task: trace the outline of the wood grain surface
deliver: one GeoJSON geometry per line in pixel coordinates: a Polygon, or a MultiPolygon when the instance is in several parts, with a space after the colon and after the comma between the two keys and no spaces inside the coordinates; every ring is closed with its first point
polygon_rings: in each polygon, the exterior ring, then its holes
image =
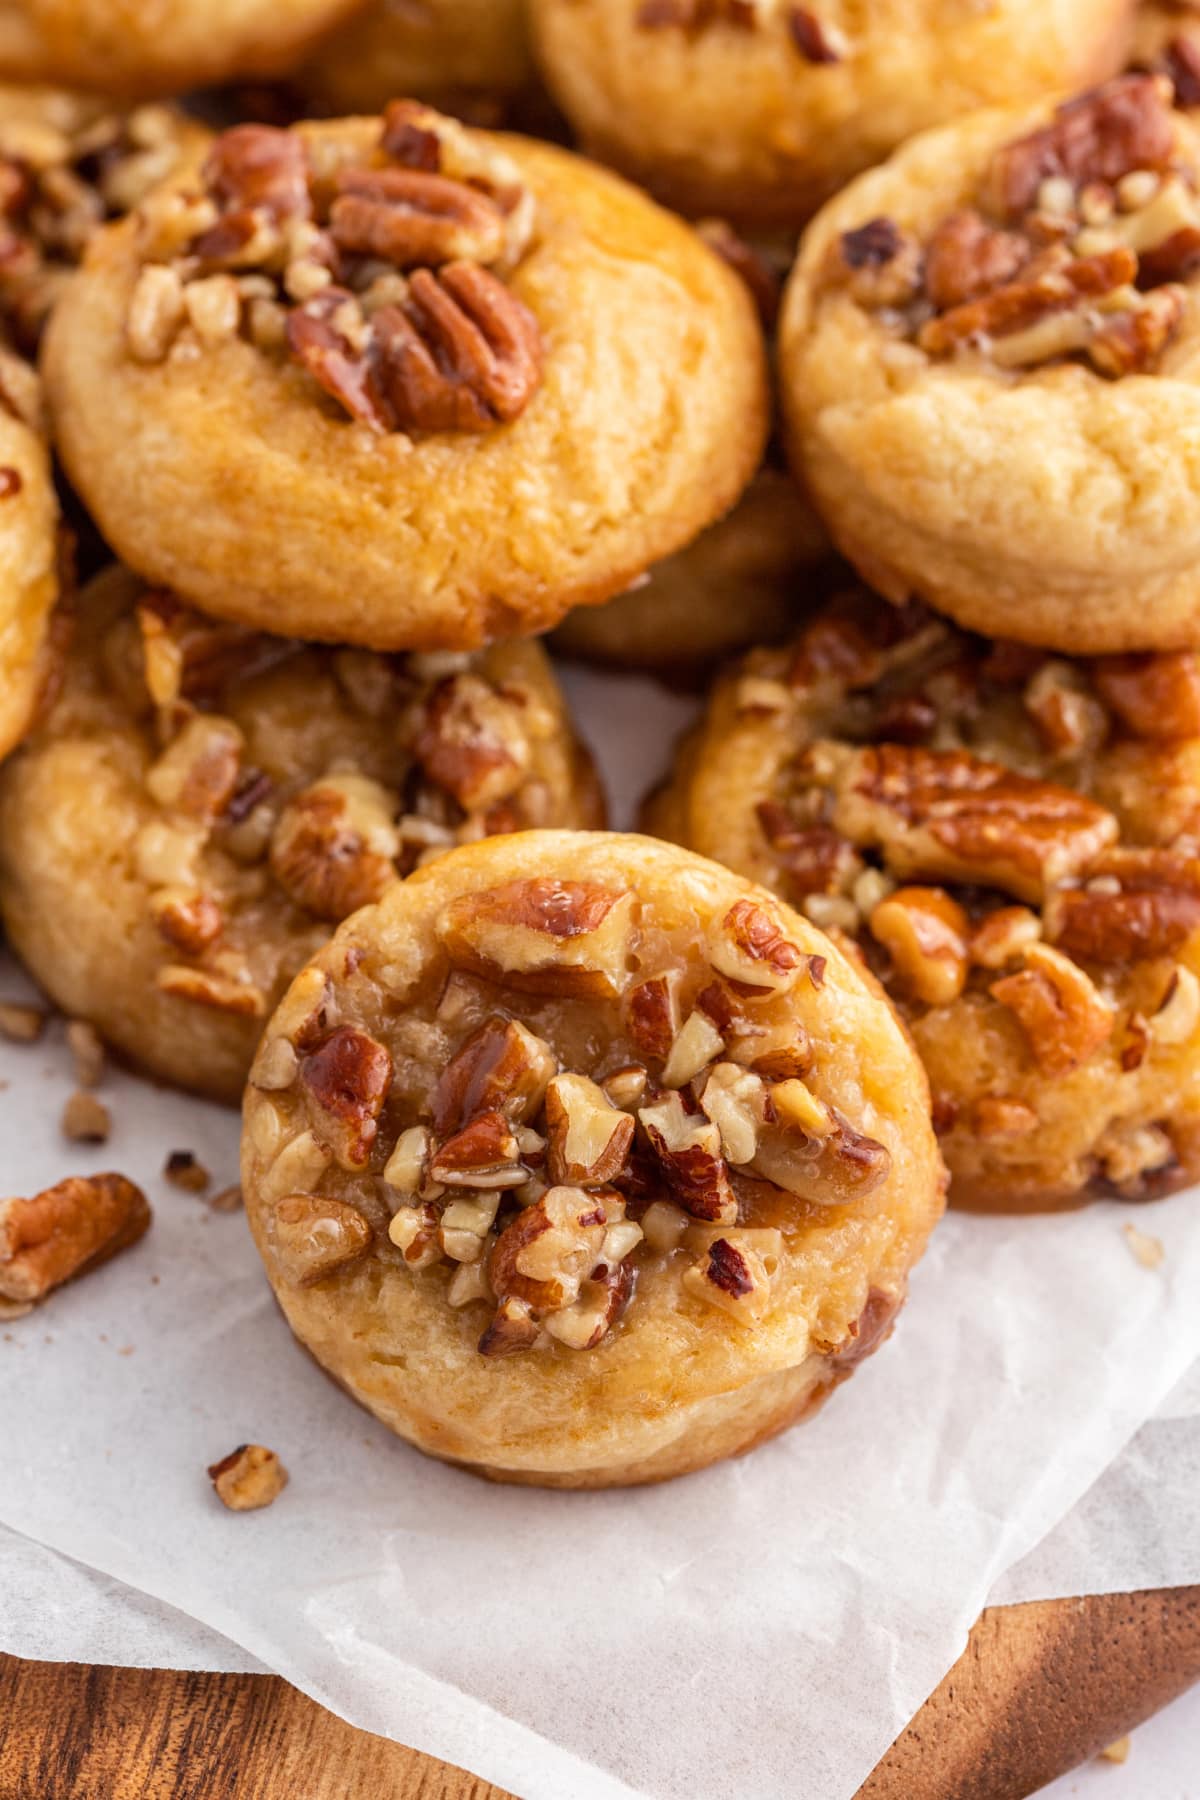
{"type": "MultiPolygon", "coordinates": [[[[0,1800],[506,1800],[501,1789],[400,1746],[353,1730],[275,1677],[205,1675],[31,1663],[0,1656],[0,1800]]],[[[1020,1800],[1135,1726],[1200,1678],[1200,1587],[994,1609],[982,1615],[962,1658],[860,1791],[859,1800],[1020,1800]]],[[[823,1800],[798,1793],[779,1800],[823,1800]]]]}

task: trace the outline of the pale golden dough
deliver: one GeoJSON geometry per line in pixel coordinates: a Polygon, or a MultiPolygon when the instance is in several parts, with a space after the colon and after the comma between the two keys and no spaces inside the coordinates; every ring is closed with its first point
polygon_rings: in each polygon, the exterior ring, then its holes
{"type": "MultiPolygon", "coordinates": [[[[907,632],[881,601],[863,599],[823,616],[786,648],[757,651],[728,670],[714,687],[705,718],[681,747],[673,777],[647,807],[647,826],[760,882],[824,923],[851,932],[901,1010],[929,1073],[941,1146],[951,1171],[951,1203],[1034,1211],[1105,1195],[1137,1200],[1187,1185],[1200,1177],[1200,943],[1200,667],[1195,658],[1134,659],[1142,717],[1165,736],[1139,736],[1099,699],[1098,688],[1119,664],[1050,659],[1000,646],[1012,669],[1004,679],[988,645],[931,620],[907,632]],[[1133,954],[1114,913],[1104,916],[1099,894],[1091,953],[1068,945],[1111,1020],[1111,1031],[1071,1068],[1047,1067],[1015,1013],[991,989],[1023,965],[1020,934],[1009,957],[971,966],[962,991],[934,1002],[919,992],[871,930],[872,909],[893,887],[932,884],[963,904],[974,928],[1020,897],[981,867],[946,881],[944,859],[898,873],[887,842],[848,855],[834,828],[836,782],[806,773],[810,747],[901,742],[888,718],[908,721],[903,743],[958,749],[1089,798],[1116,816],[1122,850],[1145,854],[1145,888],[1124,917],[1141,918],[1133,954]],[[1054,750],[1037,728],[1036,709],[1054,727],[1060,706],[1076,711],[1088,741],[1054,750]],[[1148,1026],[1176,988],[1187,996],[1169,1027],[1148,1026]],[[1172,737],[1172,694],[1186,696],[1172,737]],[[832,654],[841,632],[848,649],[832,654]]],[[[1004,844],[1017,831],[1027,797],[1017,794],[988,814],[991,843],[1004,844]]],[[[1020,929],[1052,937],[1052,903],[1025,908],[1020,929]]],[[[1086,867],[1064,883],[1069,890],[1088,874],[1086,867]]],[[[953,817],[951,795],[943,792],[942,812],[953,817]]],[[[823,747],[812,768],[830,764],[823,747]]]]}
{"type": "Polygon", "coordinates": [[[573,611],[555,633],[555,644],[565,654],[619,667],[643,668],[684,675],[750,644],[779,638],[793,625],[814,586],[818,569],[832,554],[822,527],[796,486],[783,472],[769,466],[763,468],[733,511],[684,550],[648,572],[629,592],[599,607],[573,611]]]}
{"type": "MultiPolygon", "coordinates": [[[[793,944],[827,959],[822,986],[801,975],[788,997],[772,996],[767,1010],[808,1027],[817,1061],[809,1085],[891,1152],[885,1183],[852,1203],[821,1206],[757,1182],[755,1202],[782,1230],[772,1306],[754,1323],[696,1298],[680,1284],[693,1252],[633,1250],[638,1281],[626,1309],[596,1348],[570,1349],[556,1339],[504,1356],[482,1356],[477,1346],[491,1310],[486,1302],[450,1306],[447,1262],[410,1270],[387,1235],[397,1197],[378,1176],[401,1132],[428,1109],[432,1090],[465,1031],[500,1008],[550,1043],[564,1069],[615,1067],[629,1050],[609,1003],[481,985],[460,974],[451,1016],[441,930],[459,902],[509,883],[562,881],[634,896],[632,980],[672,958],[688,960],[736,901],[775,904],[726,871],[671,847],[635,837],[536,833],[470,847],[423,871],[345,925],[297,984],[267,1032],[244,1107],[243,1184],[250,1224],[292,1330],[335,1379],[393,1429],[423,1450],[499,1480],[590,1488],[664,1479],[739,1452],[793,1422],[883,1336],[941,1207],[941,1170],[927,1118],[924,1082],[907,1040],[874,985],[806,923],[780,907],[775,915],[793,944]],[[277,1070],[292,1041],[314,1044],[309,1020],[322,973],[327,976],[321,1028],[372,1039],[390,1053],[395,1073],[366,1170],[312,1155],[312,1136],[323,1129],[306,1063],[287,1086],[277,1070]],[[331,1273],[306,1279],[277,1203],[298,1190],[315,1222],[323,1206],[356,1209],[360,1256],[331,1273]]],[[[330,1242],[317,1223],[306,1255],[330,1242]]]]}
{"type": "Polygon", "coordinates": [[[982,6],[975,0],[820,0],[803,10],[825,27],[829,41],[843,45],[839,61],[810,61],[796,45],[784,0],[750,0],[756,19],[749,26],[720,18],[692,27],[638,25],[643,0],[532,0],[535,45],[548,86],[592,153],[622,169],[694,217],[713,212],[750,225],[797,225],[852,175],[884,157],[912,134],[983,105],[1021,101],[1104,76],[1120,66],[1131,20],[1128,0],[1001,0],[982,6]]]}
{"type": "MultiPolygon", "coordinates": [[[[296,885],[282,886],[268,857],[280,811],[312,783],[347,773],[381,784],[380,803],[396,814],[418,809],[447,829],[428,833],[431,845],[486,828],[480,812],[469,818],[433,780],[422,781],[402,729],[406,707],[437,680],[399,682],[381,658],[216,634],[208,657],[205,621],[184,615],[199,680],[216,679],[203,691],[203,719],[221,719],[244,737],[236,780],[239,791],[257,771],[270,779],[262,803],[235,834],[225,815],[206,820],[195,806],[173,805],[149,791],[146,777],[167,743],[147,693],[134,607],[146,586],[124,570],[114,568],[85,589],[61,696],[25,751],[0,771],[0,904],[9,941],[43,988],[68,1015],[88,1019],[132,1063],[177,1085],[236,1104],[266,1015],[302,963],[324,943],[338,917],[338,891],[316,912],[296,885]],[[219,938],[192,955],[164,936],[152,909],[170,887],[217,903],[223,922],[219,938]],[[167,969],[230,977],[231,1005],[162,990],[160,981],[167,969]],[[258,1009],[236,1010],[237,993],[258,992],[258,1009]]],[[[604,822],[603,802],[589,757],[575,737],[547,661],[535,643],[514,643],[490,650],[472,664],[472,673],[510,693],[527,736],[528,764],[506,803],[512,810],[495,828],[534,822],[586,826],[604,822]]],[[[421,847],[402,832],[396,867],[410,866],[421,847]]],[[[356,849],[347,830],[330,852],[345,865],[356,849]]]]}
{"type": "MultiPolygon", "coordinates": [[[[925,240],[954,209],[970,204],[992,153],[1050,118],[1048,106],[1028,111],[990,111],[915,140],[882,167],[859,178],[823,210],[807,234],[786,295],[780,330],[780,367],[790,449],[839,548],[890,599],[916,594],[970,629],[1079,653],[1186,647],[1200,640],[1200,437],[1196,429],[1200,359],[1200,312],[1195,281],[1187,282],[1182,327],[1154,372],[1107,380],[1081,364],[1059,363],[1012,374],[977,355],[935,362],[822,276],[838,236],[882,216],[925,240]]],[[[1200,136],[1187,116],[1173,115],[1179,152],[1188,164],[1200,160],[1200,136]]]]}
{"type": "MultiPolygon", "coordinates": [[[[741,281],[684,226],[616,178],[546,144],[473,134],[502,148],[519,167],[537,202],[536,240],[510,284],[538,320],[546,347],[543,383],[515,422],[481,433],[373,434],[336,411],[301,368],[270,359],[242,337],[147,368],[125,352],[125,320],[140,265],[135,219],[102,235],[48,336],[45,363],[61,455],[107,538],[131,565],[213,613],[306,637],[365,644],[375,649],[473,647],[495,637],[548,629],[574,605],[609,599],[652,563],[675,551],[731,506],[759,463],[766,433],[767,385],[762,334],[741,281]]],[[[311,144],[351,138],[372,153],[380,123],[362,120],[299,127],[311,144]]]]}
{"type": "Polygon", "coordinates": [[[533,83],[534,75],[523,0],[371,0],[319,44],[297,79],[300,87],[337,112],[371,111],[398,96],[410,95],[455,110],[462,106],[514,98],[533,83]]]}
{"type": "Polygon", "coordinates": [[[233,79],[282,75],[294,68],[314,39],[354,5],[350,0],[173,0],[72,0],[5,0],[0,9],[0,76],[23,82],[47,82],[136,96],[165,95],[233,79]]]}
{"type": "Polygon", "coordinates": [[[0,756],[8,753],[27,731],[57,665],[55,610],[60,595],[59,542],[59,511],[48,448],[38,422],[38,381],[26,364],[6,350],[0,350],[0,756]]]}

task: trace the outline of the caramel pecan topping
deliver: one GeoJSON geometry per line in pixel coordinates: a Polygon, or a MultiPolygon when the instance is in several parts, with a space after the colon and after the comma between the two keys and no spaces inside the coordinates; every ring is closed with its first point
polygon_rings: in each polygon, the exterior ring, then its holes
{"type": "Polygon", "coordinates": [[[1108,966],[1178,953],[1200,924],[1200,859],[1180,851],[1153,849],[1119,849],[1097,860],[1084,886],[1058,889],[1050,896],[1044,917],[1048,939],[1069,955],[1087,962],[1108,966]]]}
{"type": "Polygon", "coordinates": [[[1134,736],[1153,741],[1167,741],[1200,736],[1200,658],[1192,651],[1106,657],[1095,662],[1090,669],[1096,693],[1134,736]]]}
{"type": "Polygon", "coordinates": [[[1107,1043],[1115,1028],[1115,1016],[1085,972],[1059,951],[1037,943],[1025,953],[1025,968],[991,983],[991,995],[1012,1012],[1025,1033],[1041,1070],[1050,1077],[1060,1077],[1072,1072],[1107,1043]]]}
{"type": "Polygon", "coordinates": [[[385,1047],[356,1028],[344,1026],[335,1030],[300,1060],[299,1078],[309,1097],[316,1126],[342,1167],[352,1170],[366,1167],[377,1135],[377,1123],[392,1082],[392,1061],[385,1047]]]}
{"type": "Polygon", "coordinates": [[[626,948],[634,897],[587,883],[537,877],[460,897],[447,907],[441,925],[442,940],[452,965],[527,992],[613,999],[626,986],[626,948]]]}
{"type": "Polygon", "coordinates": [[[121,1175],[111,1173],[88,1177],[69,1177],[29,1199],[15,1198],[0,1200],[0,1298],[19,1303],[36,1303],[54,1288],[137,1242],[148,1228],[152,1217],[143,1192],[121,1175]]]}
{"type": "Polygon", "coordinates": [[[937,229],[926,251],[924,276],[926,293],[938,312],[954,309],[1012,281],[1031,256],[1031,245],[1021,235],[991,227],[975,209],[964,209],[952,215],[937,229]]]}
{"type": "Polygon", "coordinates": [[[1061,176],[1073,185],[1089,181],[1115,183],[1132,171],[1165,169],[1171,161],[1175,141],[1170,112],[1157,81],[1151,76],[1135,74],[1122,77],[1060,106],[1052,123],[1007,146],[994,156],[985,184],[985,198],[999,215],[1014,221],[1034,206],[1043,181],[1061,176]]]}
{"type": "Polygon", "coordinates": [[[486,264],[499,260],[505,249],[504,215],[492,200],[461,182],[414,170],[349,168],[338,173],[337,194],[330,211],[329,235],[341,251],[380,259],[399,269],[432,268],[463,259],[486,264]]]}

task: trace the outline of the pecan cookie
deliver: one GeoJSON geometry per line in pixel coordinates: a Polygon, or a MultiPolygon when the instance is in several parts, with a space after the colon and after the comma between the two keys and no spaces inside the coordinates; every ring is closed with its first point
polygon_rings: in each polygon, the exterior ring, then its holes
{"type": "Polygon", "coordinates": [[[55,611],[60,599],[62,550],[58,505],[44,426],[39,379],[30,364],[5,346],[0,332],[0,756],[7,754],[26,732],[55,675],[63,615],[55,611]]]}
{"type": "Polygon", "coordinates": [[[779,349],[791,448],[838,545],[872,584],[895,601],[914,593],[973,630],[1087,653],[1186,648],[1200,635],[1200,443],[1194,423],[1200,394],[1200,198],[1200,133],[1162,76],[1131,74],[1055,109],[1022,114],[990,112],[915,141],[883,168],[862,177],[824,210],[807,235],[784,305],[779,349]]]}
{"type": "Polygon", "coordinates": [[[129,564],[211,612],[261,627],[384,649],[473,648],[490,638],[549,628],[573,605],[606,599],[724,513],[747,483],[763,452],[767,406],[763,337],[743,284],[692,232],[614,177],[548,145],[474,132],[411,102],[395,102],[381,119],[235,129],[217,140],[207,159],[100,238],[47,335],[45,363],[63,457],[103,531],[129,564]]]}
{"type": "Polygon", "coordinates": [[[795,227],[854,174],[883,158],[912,134],[984,105],[1022,102],[1106,75],[1119,68],[1132,10],[1124,0],[892,0],[813,0],[806,6],[787,0],[532,0],[535,45],[548,86],[592,152],[631,174],[693,217],[713,210],[741,223],[795,227]]]}
{"type": "Polygon", "coordinates": [[[284,1312],[298,1337],[352,1394],[419,1448],[498,1479],[568,1488],[662,1480],[748,1448],[793,1422],[886,1336],[942,1203],[943,1182],[920,1065],[880,992],[821,934],[761,890],[679,849],[636,837],[538,832],[467,847],[422,871],[346,924],[297,979],[264,1034],[244,1106],[243,1187],[251,1225],[284,1312]]]}
{"type": "Polygon", "coordinates": [[[274,76],[292,71],[319,34],[352,10],[356,0],[211,0],[77,0],[5,0],[0,12],[0,77],[21,82],[49,82],[111,94],[149,96],[175,93],[236,78],[274,76]]]}
{"type": "Polygon", "coordinates": [[[129,212],[176,169],[187,147],[200,154],[210,134],[175,108],[153,103],[124,109],[96,96],[54,88],[0,86],[0,320],[10,341],[24,353],[35,354],[46,316],[102,225],[129,212]]]}
{"type": "Polygon", "coordinates": [[[397,95],[411,95],[469,117],[499,109],[532,86],[534,75],[523,0],[402,0],[373,0],[322,42],[298,78],[299,86],[334,111],[350,113],[378,111],[397,95]]]}
{"type": "Polygon", "coordinates": [[[638,579],[629,592],[597,608],[580,608],[571,613],[555,633],[555,643],[565,654],[619,667],[649,669],[686,676],[743,647],[780,638],[794,626],[806,589],[832,552],[819,522],[792,482],[781,470],[765,465],[733,511],[691,545],[638,579]]]}
{"type": "Polygon", "coordinates": [[[590,826],[603,821],[603,806],[589,759],[575,737],[541,648],[518,641],[475,655],[390,658],[354,649],[321,649],[211,621],[116,568],[86,588],[63,690],[50,716],[0,776],[0,905],[10,941],[41,985],[68,1014],[92,1021],[129,1059],[176,1084],[231,1101],[238,1099],[264,1020],[297,970],[347,914],[377,898],[394,878],[456,843],[532,825],[590,826]]]}
{"type": "Polygon", "coordinates": [[[702,726],[684,747],[673,783],[649,807],[653,827],[775,890],[826,928],[850,935],[901,1008],[928,1070],[955,1201],[1038,1209],[1105,1193],[1137,1200],[1200,1178],[1200,657],[1186,652],[1071,660],[966,635],[942,620],[858,594],[836,602],[784,649],[755,652],[718,683],[702,726]]]}

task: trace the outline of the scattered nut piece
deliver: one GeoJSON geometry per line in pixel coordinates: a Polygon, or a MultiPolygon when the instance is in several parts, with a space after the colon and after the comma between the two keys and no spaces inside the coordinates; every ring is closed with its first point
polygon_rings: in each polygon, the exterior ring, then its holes
{"type": "Polygon", "coordinates": [[[77,1089],[68,1098],[62,1113],[62,1131],[67,1138],[76,1142],[98,1144],[106,1142],[111,1132],[111,1116],[108,1109],[94,1094],[83,1089],[77,1089]]]}
{"type": "Polygon", "coordinates": [[[210,1466],[207,1471],[218,1497],[229,1510],[237,1512],[260,1509],[273,1504],[289,1481],[288,1473],[275,1452],[261,1445],[244,1443],[224,1458],[210,1466]]]}
{"type": "MultiPolygon", "coordinates": [[[[1131,1251],[1137,1261],[1146,1269],[1154,1270],[1161,1266],[1165,1257],[1165,1249],[1160,1239],[1143,1232],[1131,1223],[1127,1222],[1122,1226],[1122,1230],[1131,1251]]],[[[1112,1758],[1112,1760],[1123,1760],[1123,1758],[1112,1758]]],[[[1128,1739],[1122,1741],[1127,1745],[1128,1739]]]]}
{"type": "Polygon", "coordinates": [[[0,1035],[12,1042],[29,1043],[36,1041],[40,1038],[47,1022],[47,1014],[43,1009],[30,1005],[15,1003],[0,1003],[0,1035]]]}
{"type": "Polygon", "coordinates": [[[149,1227],[152,1214],[142,1191],[120,1174],[109,1173],[88,1177],[71,1176],[30,1199],[15,1198],[0,1200],[0,1297],[17,1302],[36,1302],[56,1286],[137,1242],[149,1227]]]}
{"type": "Polygon", "coordinates": [[[333,1198],[308,1194],[290,1194],[276,1202],[270,1225],[278,1258],[286,1278],[302,1286],[312,1285],[360,1260],[374,1239],[369,1223],[353,1205],[333,1198]]]}
{"type": "Polygon", "coordinates": [[[207,1198],[206,1203],[211,1211],[222,1214],[228,1214],[241,1210],[243,1205],[243,1197],[240,1185],[234,1184],[219,1190],[207,1198]]]}
{"type": "Polygon", "coordinates": [[[1098,1753],[1100,1759],[1119,1764],[1126,1762],[1130,1753],[1132,1741],[1131,1735],[1128,1734],[1114,1742],[1098,1753]]]}
{"type": "Polygon", "coordinates": [[[189,1149],[170,1151],[164,1167],[164,1177],[172,1185],[189,1193],[201,1193],[208,1187],[211,1179],[208,1171],[189,1149]]]}

